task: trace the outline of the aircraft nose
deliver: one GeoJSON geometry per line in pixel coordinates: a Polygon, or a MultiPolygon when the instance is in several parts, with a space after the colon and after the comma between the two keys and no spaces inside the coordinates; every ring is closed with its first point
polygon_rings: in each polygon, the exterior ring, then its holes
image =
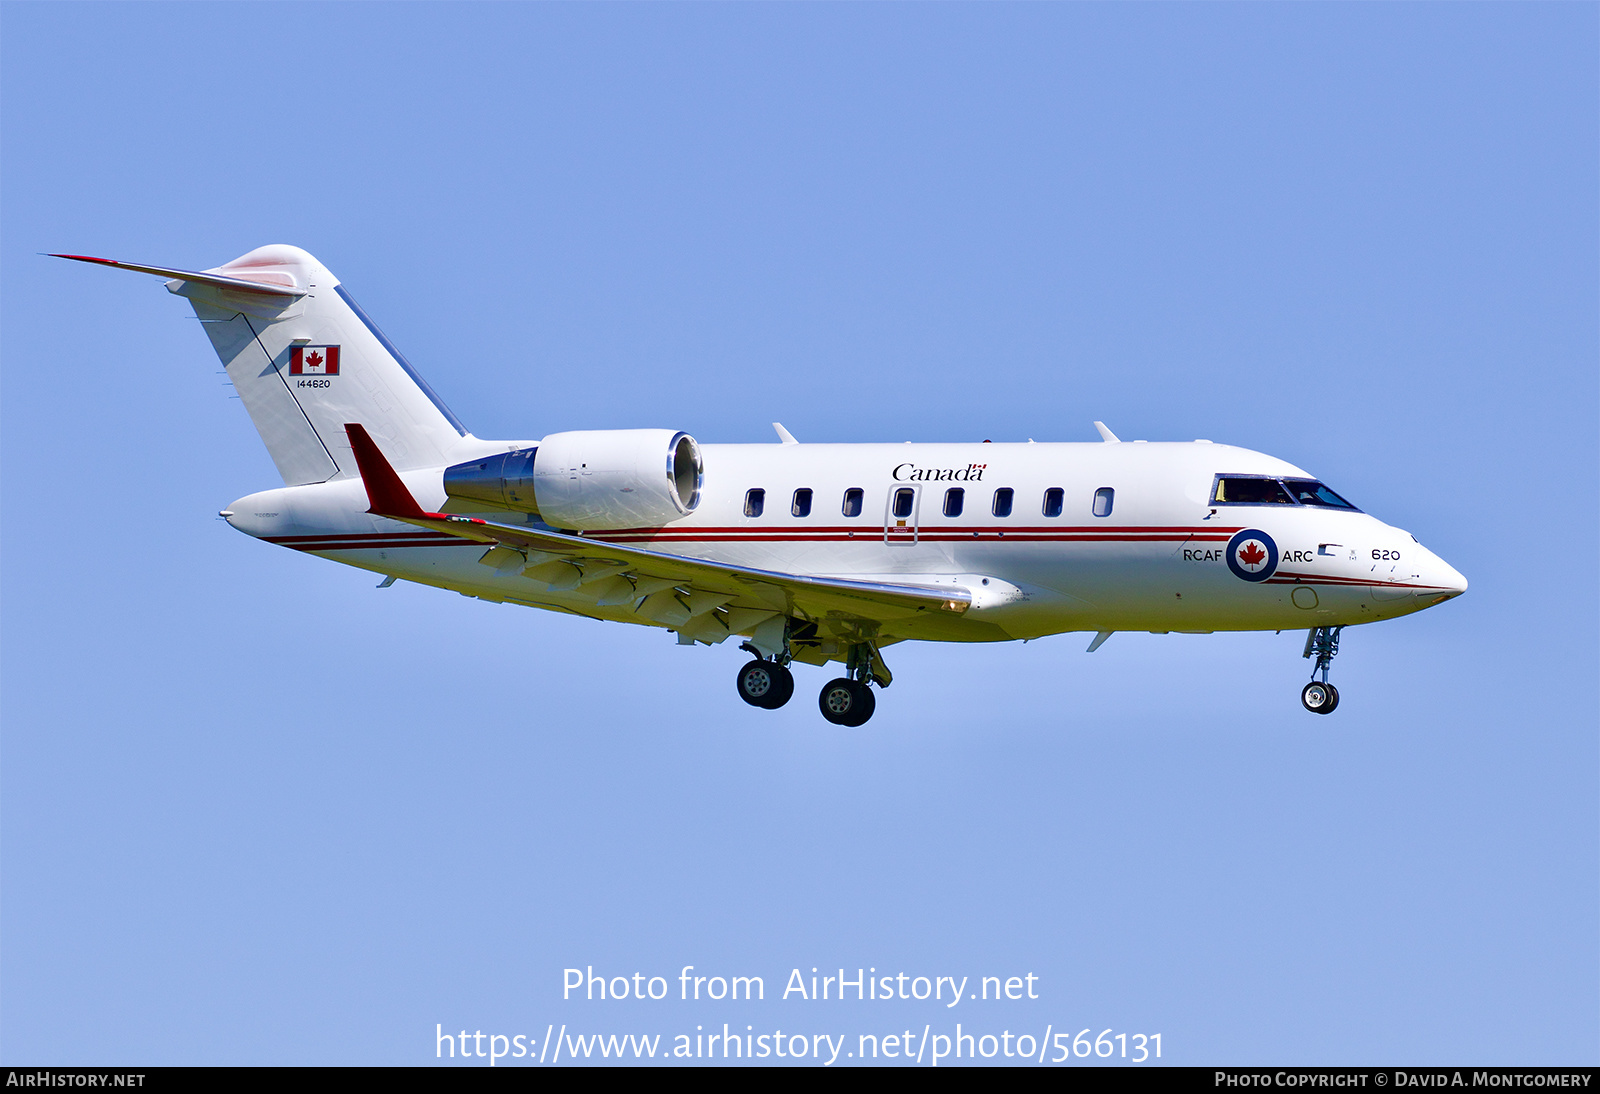
{"type": "Polygon", "coordinates": [[[1459,596],[1467,590],[1469,584],[1466,578],[1452,566],[1435,555],[1431,585],[1447,590],[1435,603],[1459,596]]]}

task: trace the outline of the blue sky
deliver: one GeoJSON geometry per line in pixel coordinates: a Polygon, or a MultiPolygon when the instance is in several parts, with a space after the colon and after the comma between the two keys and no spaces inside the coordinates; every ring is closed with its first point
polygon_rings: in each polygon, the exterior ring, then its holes
{"type": "Polygon", "coordinates": [[[1595,1063],[1600,1012],[1597,810],[1597,14],[1593,5],[815,6],[51,5],[0,5],[0,344],[3,348],[0,690],[0,1056],[8,1063],[419,1063],[433,1060],[435,1029],[692,1033],[696,1025],[875,1033],[958,1018],[914,1002],[813,1009],[769,998],[795,967],[1039,977],[1040,997],[967,1013],[968,1029],[1159,1031],[1169,1063],[1595,1063]],[[1423,541],[1471,579],[1469,595],[1421,615],[1346,632],[1331,719],[1300,710],[1301,635],[1118,636],[1089,657],[1084,635],[998,647],[895,646],[895,684],[860,731],[822,724],[805,670],[788,709],[753,713],[733,693],[736,651],[677,648],[663,633],[487,605],[275,549],[232,532],[215,511],[278,479],[188,310],[151,280],[36,257],[49,250],[204,268],[271,241],[303,245],[328,264],[478,436],[531,437],[571,428],[682,427],[705,441],[766,441],[777,418],[803,440],[1091,440],[1096,417],[1127,438],[1211,438],[1281,455],[1423,541]],[[766,977],[769,1002],[747,1005],[562,1002],[563,967],[674,976],[683,967],[766,977]]]}

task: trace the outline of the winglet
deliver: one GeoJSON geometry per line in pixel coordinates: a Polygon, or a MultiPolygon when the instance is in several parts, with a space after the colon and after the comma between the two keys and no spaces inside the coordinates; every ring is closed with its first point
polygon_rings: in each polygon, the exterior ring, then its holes
{"type": "Polygon", "coordinates": [[[348,422],[345,427],[370,503],[369,513],[403,519],[423,518],[431,515],[423,510],[362,425],[348,422]]]}
{"type": "Polygon", "coordinates": [[[795,437],[780,423],[774,421],[772,425],[780,439],[780,443],[786,445],[794,445],[799,443],[795,437]]]}
{"type": "Polygon", "coordinates": [[[1120,443],[1120,439],[1101,421],[1094,421],[1093,424],[1099,433],[1104,443],[1120,443]]]}

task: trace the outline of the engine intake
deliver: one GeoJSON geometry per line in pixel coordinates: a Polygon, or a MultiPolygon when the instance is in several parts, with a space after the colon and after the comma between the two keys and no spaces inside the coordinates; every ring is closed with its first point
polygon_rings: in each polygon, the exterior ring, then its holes
{"type": "Polygon", "coordinates": [[[548,435],[535,447],[449,467],[444,474],[444,489],[450,497],[470,499],[513,510],[535,513],[552,526],[582,530],[608,530],[659,526],[684,517],[697,507],[703,482],[703,461],[697,442],[686,433],[667,430],[616,430],[608,431],[574,431],[548,435]]]}

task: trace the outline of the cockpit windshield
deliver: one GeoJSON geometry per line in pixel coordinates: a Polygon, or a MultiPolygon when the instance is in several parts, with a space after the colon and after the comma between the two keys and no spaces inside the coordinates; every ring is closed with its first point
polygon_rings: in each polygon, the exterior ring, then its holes
{"type": "Polygon", "coordinates": [[[1263,476],[1233,476],[1217,475],[1212,498],[1212,504],[1231,505],[1296,504],[1359,511],[1347,501],[1319,481],[1304,479],[1280,479],[1263,476]]]}
{"type": "Polygon", "coordinates": [[[1314,480],[1284,480],[1284,484],[1300,504],[1355,510],[1354,506],[1322,483],[1314,480]]]}

